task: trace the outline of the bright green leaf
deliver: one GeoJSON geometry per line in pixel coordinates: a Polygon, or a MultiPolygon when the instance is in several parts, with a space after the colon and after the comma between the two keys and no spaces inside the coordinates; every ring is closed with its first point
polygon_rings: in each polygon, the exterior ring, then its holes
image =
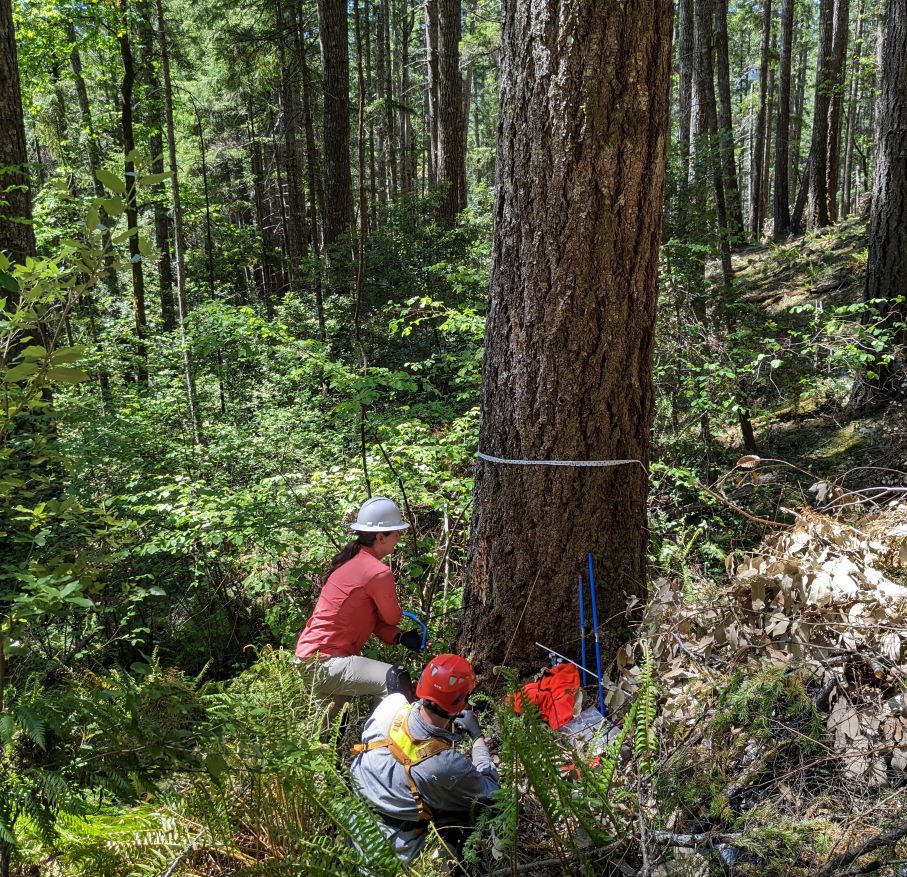
{"type": "Polygon", "coordinates": [[[69,384],[82,382],[88,378],[88,374],[80,369],[64,366],[59,366],[49,369],[47,375],[49,379],[60,383],[69,384]]]}
{"type": "Polygon", "coordinates": [[[20,381],[38,372],[38,367],[36,363],[32,362],[28,362],[19,364],[7,370],[3,376],[3,380],[8,383],[12,383],[20,381]]]}
{"type": "Polygon", "coordinates": [[[20,286],[17,280],[11,275],[4,271],[0,271],[0,287],[17,294],[20,290],[20,286]]]}
{"type": "Polygon", "coordinates": [[[137,182],[137,186],[151,186],[159,184],[171,177],[171,172],[156,173],[144,176],[138,178],[137,182]]]}
{"type": "Polygon", "coordinates": [[[104,169],[99,169],[96,174],[97,178],[105,187],[114,192],[121,194],[126,194],[126,187],[123,181],[111,172],[104,169]]]}
{"type": "Polygon", "coordinates": [[[103,207],[110,216],[117,217],[123,213],[124,209],[124,202],[119,198],[111,198],[102,200],[103,207]]]}

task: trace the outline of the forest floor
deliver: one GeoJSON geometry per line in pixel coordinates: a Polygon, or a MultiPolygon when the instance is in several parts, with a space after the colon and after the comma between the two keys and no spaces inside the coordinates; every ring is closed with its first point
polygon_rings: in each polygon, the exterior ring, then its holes
{"type": "Polygon", "coordinates": [[[839,224],[780,245],[770,244],[747,248],[734,257],[733,266],[743,301],[754,307],[756,316],[776,325],[779,332],[797,340],[784,345],[789,349],[815,346],[810,362],[801,360],[800,380],[792,380],[789,367],[784,397],[755,421],[761,456],[791,461],[819,478],[830,478],[849,487],[865,487],[881,483],[907,485],[907,420],[900,405],[864,418],[852,419],[846,411],[848,384],[832,377],[833,360],[839,363],[849,354],[855,362],[859,356],[855,328],[860,311],[852,311],[862,300],[866,261],[866,225],[863,217],[852,217],[839,224]],[[811,366],[808,381],[805,366],[811,366]],[[823,360],[828,371],[823,377],[823,360]]]}
{"type": "MultiPolygon", "coordinates": [[[[904,874],[907,828],[907,490],[907,436],[907,419],[900,404],[859,420],[847,415],[848,378],[841,366],[860,362],[859,324],[866,256],[865,220],[853,218],[830,229],[779,245],[753,246],[735,255],[734,266],[747,324],[778,339],[778,365],[754,421],[759,455],[745,456],[718,483],[724,495],[753,512],[784,523],[765,528],[758,546],[729,553],[724,576],[689,567],[657,571],[639,640],[619,657],[610,692],[611,715],[619,717],[639,691],[646,653],[653,657],[658,694],[658,758],[637,801],[642,813],[634,867],[654,877],[704,877],[711,874],[786,875],[904,874]]],[[[738,433],[720,435],[728,460],[741,453],[738,433]]]]}

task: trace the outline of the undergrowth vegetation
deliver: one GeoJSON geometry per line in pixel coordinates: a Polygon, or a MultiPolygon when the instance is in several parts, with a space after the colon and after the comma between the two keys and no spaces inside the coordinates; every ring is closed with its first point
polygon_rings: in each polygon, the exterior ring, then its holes
{"type": "MultiPolygon", "coordinates": [[[[437,226],[429,199],[390,207],[367,248],[361,335],[367,369],[352,342],[351,264],[335,259],[323,341],[309,292],[288,292],[267,317],[254,305],[217,294],[194,308],[184,327],[196,377],[200,434],[197,440],[186,396],[182,341],[176,332],[154,332],[140,359],[130,317],[105,287],[105,232],[89,217],[52,256],[14,267],[0,260],[2,286],[22,299],[2,304],[4,344],[17,354],[3,374],[0,595],[0,852],[17,875],[154,875],[400,873],[371,812],[350,790],[340,726],[323,736],[323,706],[286,652],[313,604],[327,560],[345,540],[346,518],[367,491],[399,497],[413,526],[394,558],[402,605],[426,618],[435,650],[451,648],[460,607],[477,429],[489,233],[487,204],[450,229],[437,226]]],[[[732,332],[717,307],[701,319],[681,285],[703,252],[666,243],[658,352],[657,458],[651,463],[651,570],[690,606],[720,593],[728,556],[761,540],[767,525],[788,522],[818,475],[829,479],[862,457],[822,458],[805,441],[784,446],[786,425],[841,415],[854,374],[891,359],[891,331],[843,280],[831,299],[812,290],[841,264],[863,264],[852,222],[839,232],[737,257],[740,281],[732,332]],[[763,277],[781,271],[801,290],[764,317],[763,277]],[[747,427],[763,446],[795,459],[766,476],[746,439],[747,427]],[[741,450],[750,450],[749,464],[733,469],[741,450]]],[[[734,774],[767,742],[782,773],[819,757],[831,734],[815,704],[815,680],[775,669],[740,668],[716,678],[695,746],[673,714],[672,670],[659,664],[642,634],[631,677],[616,681],[611,703],[617,736],[592,756],[575,753],[538,721],[487,703],[503,779],[497,805],[483,815],[466,859],[491,872],[539,860],[556,872],[595,874],[645,854],[663,864],[665,834],[711,834],[690,844],[756,863],[755,874],[783,874],[792,860],[814,863],[834,835],[827,810],[792,821],[780,804],[735,788],[734,774]]],[[[430,848],[411,874],[440,873],[430,848]]],[[[907,433],[886,436],[894,461],[907,445],[907,433]]],[[[388,648],[369,644],[366,654],[391,660],[388,648]]]]}

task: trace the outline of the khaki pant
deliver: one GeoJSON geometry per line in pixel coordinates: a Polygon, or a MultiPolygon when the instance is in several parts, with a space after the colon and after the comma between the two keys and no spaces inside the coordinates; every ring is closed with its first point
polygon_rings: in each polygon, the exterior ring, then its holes
{"type": "Polygon", "coordinates": [[[330,721],[350,698],[360,696],[370,696],[374,700],[387,695],[386,678],[392,665],[362,656],[330,657],[321,660],[317,693],[330,704],[328,716],[330,721]]]}

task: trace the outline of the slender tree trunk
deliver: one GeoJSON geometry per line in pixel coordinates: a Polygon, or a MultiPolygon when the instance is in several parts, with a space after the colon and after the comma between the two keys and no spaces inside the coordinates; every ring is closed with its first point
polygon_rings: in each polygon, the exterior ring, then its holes
{"type": "MultiPolygon", "coordinates": [[[[270,119],[270,136],[277,195],[277,201],[280,217],[280,226],[283,245],[283,257],[279,265],[280,285],[280,291],[284,292],[289,288],[290,280],[286,260],[286,253],[288,249],[289,230],[285,193],[285,189],[281,167],[281,151],[276,138],[277,125],[272,104],[270,119]]],[[[279,95],[275,95],[275,102],[279,102],[279,95]]]]}
{"type": "Polygon", "coordinates": [[[461,34],[461,0],[438,0],[438,31],[439,35],[438,58],[439,85],[438,92],[438,182],[445,186],[444,194],[439,211],[439,217],[446,222],[453,222],[466,205],[466,127],[463,112],[463,83],[459,68],[459,45],[461,34]]]}
{"type": "Polygon", "coordinates": [[[124,74],[121,85],[121,119],[124,151],[125,209],[128,229],[131,233],[129,239],[133,293],[133,313],[136,336],[136,347],[138,358],[136,376],[139,383],[148,384],[147,358],[147,321],[145,305],[145,289],[142,257],[139,249],[137,196],[135,162],[135,143],[133,127],[133,97],[135,74],[131,44],[128,0],[118,0],[121,16],[119,42],[124,74]]]}
{"type": "Polygon", "coordinates": [[[836,0],[835,4],[831,62],[829,74],[828,153],[826,172],[826,184],[829,220],[833,222],[838,219],[838,200],[840,157],[841,125],[843,106],[844,78],[849,32],[849,18],[850,4],[849,0],[836,0]]]}
{"type": "MultiPolygon", "coordinates": [[[[317,173],[318,159],[315,143],[311,88],[310,84],[307,54],[303,38],[302,46],[301,62],[303,106],[305,125],[306,159],[313,247],[320,260],[323,254],[323,237],[319,228],[319,218],[324,216],[324,200],[323,189],[318,182],[319,178],[317,173]]],[[[325,341],[327,336],[324,309],[321,264],[314,276],[314,291],[320,341],[325,341]]]]}
{"type": "Polygon", "coordinates": [[[204,435],[197,401],[193,363],[185,327],[188,311],[186,291],[185,240],[180,196],[173,110],[173,98],[167,38],[162,0],[156,0],[157,24],[162,66],[166,123],[172,197],[177,287],[178,320],[190,422],[195,443],[204,444],[204,435]]]}
{"type": "MultiPolygon", "coordinates": [[[[66,25],[66,36],[71,48],[70,61],[81,119],[83,133],[86,139],[86,152],[94,195],[98,198],[106,197],[103,187],[97,177],[97,172],[101,167],[101,158],[93,123],[92,115],[74,26],[70,20],[66,25]]],[[[104,280],[114,299],[119,299],[120,289],[109,229],[111,224],[106,212],[102,208],[101,219],[106,229],[102,232],[102,243],[105,253],[105,269],[104,280]]]]}
{"type": "Polygon", "coordinates": [[[858,121],[858,106],[860,101],[861,91],[860,87],[863,46],[864,0],[860,0],[857,15],[857,28],[854,43],[850,82],[850,89],[846,124],[845,153],[845,162],[843,180],[842,212],[845,217],[850,214],[852,207],[852,195],[853,157],[858,121]]]}
{"type": "Polygon", "coordinates": [[[288,17],[284,12],[280,0],[275,1],[275,23],[277,38],[277,50],[280,79],[281,105],[283,113],[283,138],[287,193],[287,256],[289,264],[291,282],[296,288],[301,288],[303,272],[302,263],[305,256],[307,235],[303,181],[303,173],[298,138],[299,125],[298,100],[295,66],[287,57],[287,35],[296,33],[296,23],[292,8],[288,17]]]}
{"type": "MultiPolygon", "coordinates": [[[[376,176],[375,135],[375,112],[367,113],[369,200],[369,209],[370,223],[373,227],[376,220],[378,199],[377,192],[378,185],[376,176]]],[[[372,31],[371,24],[373,0],[364,0],[364,15],[360,16],[364,52],[365,68],[365,86],[370,102],[374,100],[374,79],[372,65],[371,35],[372,31]]],[[[379,110],[378,115],[380,120],[381,114],[379,110]]]]}
{"type": "Polygon", "coordinates": [[[426,133],[428,137],[428,152],[427,156],[428,182],[431,186],[438,182],[440,170],[439,165],[439,128],[438,121],[440,100],[439,91],[439,12],[438,5],[441,0],[424,0],[426,57],[426,85],[428,109],[426,133]]]}
{"type": "Polygon", "coordinates": [[[833,8],[834,0],[820,0],[819,21],[819,41],[812,131],[809,162],[810,223],[816,228],[825,228],[829,223],[827,189],[828,129],[822,121],[828,119],[830,78],[829,59],[832,47],[833,27],[833,8]]]}
{"type": "Polygon", "coordinates": [[[776,138],[773,213],[774,228],[772,233],[776,241],[784,240],[790,233],[789,170],[790,103],[792,54],[792,45],[795,1],[791,0],[782,0],[781,21],[781,39],[778,78],[779,83],[778,113],[776,138]]]}
{"type": "Polygon", "coordinates": [[[889,400],[907,398],[907,250],[907,93],[907,0],[889,0],[884,15],[884,41],[880,71],[881,85],[877,106],[878,151],[875,164],[864,302],[876,302],[882,324],[892,335],[888,353],[894,356],[889,363],[870,363],[861,379],[855,385],[850,406],[853,412],[866,412],[889,400]]]}
{"type": "Polygon", "coordinates": [[[328,250],[353,224],[353,207],[350,159],[348,24],[346,0],[318,0],[324,98],[324,129],[323,138],[325,194],[325,211],[322,217],[324,243],[328,250]]]}
{"type": "Polygon", "coordinates": [[[696,0],[694,11],[694,53],[692,121],[691,138],[694,145],[693,164],[697,181],[697,190],[702,191],[706,189],[706,181],[710,180],[717,227],[718,245],[724,285],[724,301],[728,300],[732,286],[732,279],[727,212],[724,191],[721,158],[718,146],[718,133],[713,60],[715,42],[714,23],[715,0],[696,0]]]}
{"type": "Polygon", "coordinates": [[[312,236],[320,254],[324,249],[323,220],[325,213],[325,199],[322,178],[319,172],[320,164],[315,137],[314,114],[315,97],[311,86],[311,76],[308,65],[308,53],[303,42],[303,53],[301,59],[301,72],[306,151],[306,159],[312,228],[312,236]]]}
{"type": "Polygon", "coordinates": [[[725,197],[727,203],[728,227],[732,242],[742,241],[745,237],[734,144],[734,136],[728,51],[727,8],[725,3],[719,1],[715,6],[716,70],[718,90],[718,132],[722,166],[725,197]]]}
{"type": "Polygon", "coordinates": [[[800,178],[801,147],[806,90],[806,80],[808,65],[808,41],[805,35],[807,30],[806,22],[799,26],[795,24],[795,30],[799,32],[798,39],[800,44],[797,68],[796,88],[793,103],[792,129],[790,143],[789,192],[793,193],[797,191],[800,178]]]}
{"type": "Polygon", "coordinates": [[[401,3],[398,29],[400,68],[399,80],[400,88],[398,97],[401,156],[400,185],[404,194],[410,194],[415,190],[416,171],[414,137],[411,120],[412,104],[410,93],[410,81],[409,56],[410,44],[415,24],[416,12],[405,3],[401,3]]]}
{"type": "MultiPolygon", "coordinates": [[[[485,347],[479,447],[486,453],[527,460],[577,460],[636,459],[647,465],[654,398],[651,371],[671,62],[672,4],[666,0],[637,0],[631,16],[619,0],[573,0],[560,17],[550,17],[548,3],[504,0],[499,141],[493,260],[485,347]],[[628,112],[623,100],[630,91],[644,112],[628,112]]],[[[603,655],[608,661],[629,637],[632,620],[625,615],[628,598],[645,596],[647,478],[641,466],[594,468],[510,465],[479,461],[459,651],[471,655],[480,672],[502,663],[527,671],[538,666],[540,653],[534,643],[576,642],[577,575],[585,572],[586,552],[594,557],[603,655]]]]}
{"type": "MultiPolygon", "coordinates": [[[[143,4],[140,25],[142,57],[139,74],[144,90],[142,119],[149,130],[149,144],[152,174],[164,173],[163,139],[164,119],[162,92],[155,59],[157,41],[153,21],[155,14],[153,7],[147,8],[143,4]]],[[[169,223],[165,202],[167,189],[163,181],[150,187],[155,234],[155,243],[159,253],[158,265],[159,281],[159,303],[162,323],[165,331],[172,331],[176,326],[175,304],[174,300],[169,223]]]]}
{"type": "Polygon", "coordinates": [[[367,237],[369,226],[369,216],[367,192],[368,167],[366,154],[367,126],[365,115],[365,91],[368,87],[367,76],[364,66],[364,51],[362,17],[359,0],[353,0],[354,22],[354,44],[356,68],[355,72],[357,87],[356,97],[357,107],[357,139],[356,143],[357,163],[357,207],[361,206],[366,212],[361,216],[357,210],[358,225],[367,237]],[[359,203],[358,194],[361,190],[364,199],[359,203]]]}
{"type": "Polygon", "coordinates": [[[375,100],[378,107],[378,133],[377,180],[380,200],[382,204],[387,202],[389,193],[388,184],[388,158],[393,165],[394,159],[390,152],[388,142],[388,107],[391,102],[386,91],[387,79],[385,72],[385,64],[390,65],[390,59],[385,56],[385,33],[389,28],[387,0],[379,0],[376,19],[375,84],[375,100]]]}
{"type": "MultiPolygon", "coordinates": [[[[760,213],[760,229],[764,224],[764,220],[767,215],[771,194],[771,176],[774,120],[776,91],[775,72],[774,65],[770,65],[768,75],[768,96],[766,118],[765,140],[762,157],[761,181],[760,190],[761,194],[760,213]]],[[[777,47],[776,38],[773,33],[770,54],[773,58],[777,53],[777,47]]]]}
{"type": "MultiPolygon", "coordinates": [[[[176,328],[176,322],[169,222],[166,208],[163,202],[165,194],[165,183],[152,187],[155,234],[156,246],[159,252],[159,295],[161,318],[164,330],[171,331],[176,328]]],[[[153,174],[164,173],[163,118],[155,126],[150,136],[150,147],[152,155],[151,170],[153,174]]]]}
{"type": "Polygon", "coordinates": [[[767,120],[767,107],[769,91],[769,60],[771,36],[771,0],[763,0],[761,54],[759,83],[760,87],[754,146],[751,168],[753,180],[750,208],[750,233],[757,238],[761,238],[762,202],[763,204],[762,173],[766,140],[767,120]]]}
{"type": "Polygon", "coordinates": [[[250,92],[248,115],[250,162],[252,172],[255,212],[262,243],[261,264],[261,292],[266,315],[269,320],[273,318],[273,299],[276,293],[272,256],[274,246],[271,234],[271,219],[265,207],[265,178],[260,144],[256,136],[254,124],[254,106],[250,92]]]}
{"type": "MultiPolygon", "coordinates": [[[[677,235],[681,240],[690,236],[690,210],[691,202],[690,183],[694,176],[691,164],[691,145],[693,90],[694,28],[693,0],[678,0],[677,6],[678,108],[678,159],[679,163],[677,185],[677,235]]],[[[686,289],[687,284],[678,284],[678,296],[682,291],[690,293],[694,302],[702,299],[697,290],[686,289]]],[[[690,272],[696,275],[693,282],[698,287],[700,280],[698,272],[690,272]]],[[[697,202],[698,189],[693,195],[693,203],[697,202]]]]}
{"type": "Polygon", "coordinates": [[[391,0],[379,0],[384,12],[385,25],[383,34],[385,62],[384,74],[385,80],[383,92],[384,100],[382,107],[387,138],[388,152],[388,182],[389,186],[388,197],[390,201],[396,196],[398,189],[398,151],[394,109],[392,97],[394,93],[393,80],[393,56],[391,50],[392,11],[391,6],[391,0]]]}

